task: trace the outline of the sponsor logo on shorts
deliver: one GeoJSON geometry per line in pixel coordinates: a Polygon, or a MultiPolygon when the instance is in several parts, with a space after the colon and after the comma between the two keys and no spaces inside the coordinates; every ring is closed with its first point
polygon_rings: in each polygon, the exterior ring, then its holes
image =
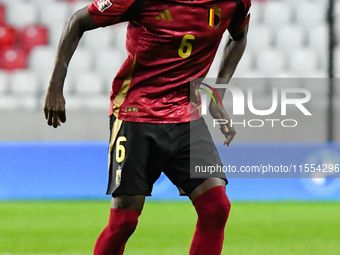
{"type": "Polygon", "coordinates": [[[121,170],[116,170],[116,175],[115,182],[116,186],[119,186],[121,182],[121,170]]]}
{"type": "Polygon", "coordinates": [[[110,0],[101,0],[97,1],[98,8],[100,12],[103,12],[111,6],[112,4],[110,0]]]}

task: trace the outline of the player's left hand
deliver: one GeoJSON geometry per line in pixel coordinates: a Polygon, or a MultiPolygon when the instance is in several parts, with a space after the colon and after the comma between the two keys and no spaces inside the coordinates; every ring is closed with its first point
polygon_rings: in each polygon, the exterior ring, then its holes
{"type": "Polygon", "coordinates": [[[49,126],[54,126],[52,127],[56,128],[66,121],[65,104],[65,100],[62,91],[54,88],[50,86],[45,97],[44,109],[45,119],[46,119],[49,126]]]}
{"type": "Polygon", "coordinates": [[[236,134],[235,128],[231,125],[230,124],[230,119],[226,111],[223,106],[218,101],[217,105],[212,101],[209,106],[209,110],[211,115],[214,119],[222,119],[227,120],[227,123],[225,124],[220,124],[220,129],[223,135],[224,134],[226,138],[226,139],[223,144],[228,146],[228,148],[230,144],[236,134]]]}

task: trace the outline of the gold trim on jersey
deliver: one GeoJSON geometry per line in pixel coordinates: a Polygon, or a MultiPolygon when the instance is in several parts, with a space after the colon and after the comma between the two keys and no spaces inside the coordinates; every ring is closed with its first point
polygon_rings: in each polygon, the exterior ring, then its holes
{"type": "Polygon", "coordinates": [[[120,90],[117,95],[113,101],[113,113],[116,118],[118,118],[118,115],[120,107],[123,103],[126,97],[128,89],[129,89],[131,83],[132,77],[133,72],[135,67],[136,61],[136,57],[135,55],[133,62],[133,63],[120,89],[120,90]]]}
{"type": "Polygon", "coordinates": [[[114,144],[117,138],[117,136],[123,122],[123,121],[116,118],[113,125],[112,129],[111,138],[109,146],[109,151],[108,168],[110,173],[110,168],[112,157],[111,159],[112,150],[114,146],[114,144]]]}

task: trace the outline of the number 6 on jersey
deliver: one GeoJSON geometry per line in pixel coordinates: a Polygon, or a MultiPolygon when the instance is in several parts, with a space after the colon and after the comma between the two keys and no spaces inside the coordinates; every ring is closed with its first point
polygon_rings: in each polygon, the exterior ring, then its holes
{"type": "Polygon", "coordinates": [[[181,43],[179,47],[178,52],[179,56],[183,58],[186,58],[190,56],[192,51],[192,44],[186,41],[189,40],[194,40],[195,38],[195,36],[190,34],[187,34],[183,36],[181,43]],[[185,53],[184,50],[184,49],[186,49],[185,53]]]}

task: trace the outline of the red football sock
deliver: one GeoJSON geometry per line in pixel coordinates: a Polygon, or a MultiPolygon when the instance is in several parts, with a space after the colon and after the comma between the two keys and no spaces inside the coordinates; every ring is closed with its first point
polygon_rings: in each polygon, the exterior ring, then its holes
{"type": "Polygon", "coordinates": [[[193,239],[191,245],[189,255],[219,255],[221,254],[224,237],[224,229],[228,218],[231,205],[229,200],[225,192],[225,188],[221,186],[217,186],[207,191],[198,197],[193,201],[198,217],[197,223],[193,239]]]}
{"type": "Polygon", "coordinates": [[[138,218],[141,212],[139,211],[128,209],[115,209],[111,208],[111,210],[108,224],[97,239],[94,250],[94,255],[119,255],[123,254],[126,242],[131,235],[134,231],[136,227],[138,222],[138,218]]]}

